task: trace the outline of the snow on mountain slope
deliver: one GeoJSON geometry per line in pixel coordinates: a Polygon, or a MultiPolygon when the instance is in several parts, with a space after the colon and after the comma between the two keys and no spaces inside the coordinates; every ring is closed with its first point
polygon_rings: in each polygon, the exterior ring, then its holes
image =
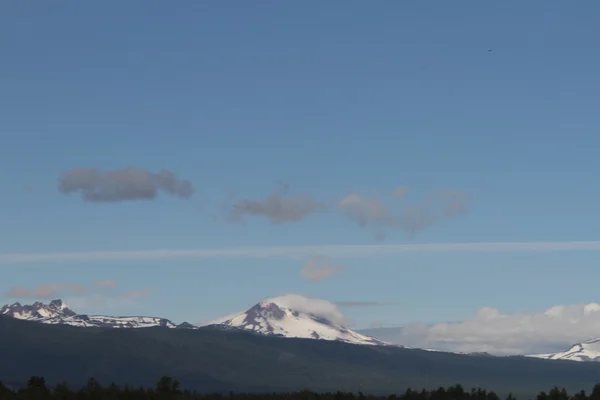
{"type": "Polygon", "coordinates": [[[594,338],[582,343],[575,344],[568,350],[564,352],[545,354],[530,355],[526,357],[540,358],[552,360],[561,360],[584,361],[591,361],[600,362],[600,338],[594,338]]]}
{"type": "Polygon", "coordinates": [[[326,313],[318,311],[333,304],[323,300],[309,299],[303,296],[290,294],[284,296],[276,297],[262,301],[245,312],[224,321],[216,325],[224,327],[229,327],[249,330],[258,333],[293,338],[305,338],[336,341],[341,341],[349,343],[371,345],[389,345],[375,338],[357,333],[344,326],[343,316],[333,308],[329,308],[326,313]]]}
{"type": "Polygon", "coordinates": [[[31,305],[22,305],[17,302],[10,305],[6,305],[0,308],[0,314],[19,319],[34,321],[49,324],[63,324],[82,327],[125,328],[140,328],[160,326],[171,328],[177,328],[196,329],[198,328],[185,322],[179,325],[175,324],[168,319],[156,317],[137,316],[115,317],[110,316],[78,314],[72,311],[62,300],[58,299],[51,301],[48,305],[37,301],[31,305]]]}

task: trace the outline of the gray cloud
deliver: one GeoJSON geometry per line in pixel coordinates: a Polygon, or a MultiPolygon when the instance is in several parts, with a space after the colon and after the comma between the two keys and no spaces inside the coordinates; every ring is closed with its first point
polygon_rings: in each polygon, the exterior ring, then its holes
{"type": "Polygon", "coordinates": [[[306,262],[301,272],[302,276],[307,279],[314,282],[318,282],[323,280],[342,270],[346,269],[345,267],[334,265],[330,257],[324,255],[320,255],[311,258],[306,262]]]}
{"type": "MultiPolygon", "coordinates": [[[[466,213],[468,206],[468,199],[466,195],[457,191],[439,191],[428,197],[423,203],[409,206],[403,206],[401,212],[397,214],[392,213],[378,198],[367,198],[354,193],[347,195],[338,203],[338,207],[348,218],[364,228],[374,228],[378,230],[376,234],[379,240],[385,240],[386,234],[380,229],[389,228],[401,229],[410,236],[414,236],[419,231],[432,225],[440,220],[454,217],[466,213]]],[[[403,197],[408,189],[404,186],[395,190],[395,197],[403,197]]]]}
{"type": "Polygon", "coordinates": [[[89,202],[115,202],[141,200],[151,200],[157,197],[158,193],[161,191],[171,195],[186,199],[191,197],[193,193],[193,186],[189,180],[181,180],[172,172],[164,169],[156,173],[151,172],[144,169],[134,167],[117,170],[103,170],[92,168],[79,168],[66,171],[59,180],[58,189],[62,194],[69,194],[80,192],[83,200],[89,202]]]}
{"type": "Polygon", "coordinates": [[[246,199],[238,201],[231,207],[228,220],[232,222],[238,222],[243,221],[246,216],[262,217],[268,219],[272,224],[276,225],[288,222],[297,222],[302,220],[310,214],[316,212],[322,211],[326,209],[325,205],[316,201],[311,197],[307,195],[286,196],[287,189],[283,188],[275,191],[262,199],[256,200],[246,199]]]}

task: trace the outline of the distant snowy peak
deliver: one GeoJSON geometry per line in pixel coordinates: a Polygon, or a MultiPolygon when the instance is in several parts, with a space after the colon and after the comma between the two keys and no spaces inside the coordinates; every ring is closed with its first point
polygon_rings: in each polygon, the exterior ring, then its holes
{"type": "Polygon", "coordinates": [[[14,303],[11,305],[6,305],[0,308],[0,314],[9,316],[20,319],[35,320],[41,320],[46,318],[50,318],[58,316],[71,317],[76,315],[61,299],[51,301],[48,305],[38,302],[36,302],[30,305],[22,305],[18,302],[14,303]]]}
{"type": "Polygon", "coordinates": [[[198,328],[186,322],[177,325],[166,318],[138,316],[114,317],[110,316],[78,314],[71,310],[61,299],[53,300],[48,304],[36,302],[31,305],[23,305],[17,302],[10,305],[6,305],[0,308],[0,314],[18,319],[33,321],[48,324],[60,324],[84,327],[123,328],[140,328],[161,326],[171,328],[197,329],[198,328]]]}
{"type": "Polygon", "coordinates": [[[307,312],[300,311],[287,304],[279,298],[274,298],[258,303],[247,311],[216,325],[224,327],[238,328],[267,335],[273,335],[291,338],[304,338],[346,342],[349,343],[371,345],[386,345],[388,344],[372,337],[360,334],[349,329],[322,316],[307,312]]]}
{"type": "Polygon", "coordinates": [[[552,360],[590,361],[600,362],[600,337],[598,338],[591,339],[585,342],[573,345],[570,349],[564,352],[545,354],[530,355],[529,357],[540,358],[552,360]]]}

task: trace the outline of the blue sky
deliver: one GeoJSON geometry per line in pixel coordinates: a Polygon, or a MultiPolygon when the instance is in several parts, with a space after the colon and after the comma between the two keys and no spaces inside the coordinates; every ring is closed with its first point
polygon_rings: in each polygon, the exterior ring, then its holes
{"type": "MultiPolygon", "coordinates": [[[[377,244],[373,231],[361,228],[334,208],[311,214],[297,222],[274,225],[264,218],[248,217],[243,224],[224,220],[223,207],[232,192],[236,199],[262,199],[285,182],[291,195],[304,195],[331,205],[351,193],[378,198],[391,209],[399,209],[401,200],[415,205],[437,190],[457,190],[469,197],[467,213],[439,221],[410,238],[398,229],[387,229],[386,244],[467,242],[590,241],[598,239],[600,187],[597,183],[600,145],[598,103],[600,56],[596,50],[598,3],[501,2],[439,2],[436,6],[415,2],[207,2],[109,1],[98,3],[67,1],[60,4],[9,2],[0,5],[0,81],[1,139],[0,254],[92,251],[377,244]],[[122,169],[135,166],[155,173],[166,168],[195,186],[189,200],[162,193],[156,199],[119,202],[84,202],[78,193],[62,194],[57,187],[61,174],[76,168],[122,169]],[[393,199],[393,191],[401,185],[409,188],[405,199],[393,199]]],[[[485,305],[509,312],[542,310],[554,305],[596,301],[597,251],[567,252],[415,253],[367,257],[335,256],[331,261],[349,268],[317,283],[301,278],[303,260],[284,258],[97,260],[74,262],[4,262],[0,291],[64,281],[90,285],[96,280],[112,279],[119,285],[101,295],[114,296],[134,290],[154,290],[136,302],[83,308],[81,312],[142,313],[198,321],[241,310],[264,297],[294,291],[333,301],[375,301],[395,304],[343,309],[360,327],[378,321],[393,325],[417,321],[461,320],[485,305]]]]}

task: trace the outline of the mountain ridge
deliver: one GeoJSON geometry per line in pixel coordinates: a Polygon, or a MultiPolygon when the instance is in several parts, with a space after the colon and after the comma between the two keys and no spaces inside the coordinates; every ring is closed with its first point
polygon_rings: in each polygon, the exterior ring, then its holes
{"type": "Polygon", "coordinates": [[[30,305],[17,302],[5,305],[0,308],[0,314],[17,319],[25,320],[47,324],[59,324],[83,327],[124,328],[143,328],[159,326],[163,326],[169,328],[192,329],[197,329],[197,327],[186,322],[177,325],[167,318],[144,316],[113,316],[97,315],[79,314],[74,311],[64,302],[60,299],[54,299],[47,304],[37,301],[30,305]]]}
{"type": "MultiPolygon", "coordinates": [[[[222,330],[239,330],[267,336],[278,336],[286,338],[300,338],[342,342],[361,345],[390,346],[411,349],[401,344],[393,344],[360,331],[356,332],[344,326],[341,315],[319,315],[304,309],[299,301],[324,301],[315,299],[308,299],[298,295],[284,295],[263,300],[243,312],[232,314],[206,326],[222,330]]],[[[174,329],[197,330],[201,327],[185,322],[177,324],[166,318],[146,316],[114,316],[79,314],[74,311],[60,299],[54,299],[47,304],[37,301],[32,304],[23,304],[17,302],[0,307],[0,314],[12,318],[53,325],[69,325],[79,327],[104,328],[143,328],[164,327],[174,329]]],[[[542,354],[525,354],[524,357],[552,360],[565,360],[583,362],[600,362],[600,337],[572,345],[567,351],[542,354]]],[[[484,352],[463,353],[436,349],[425,348],[420,350],[481,357],[498,357],[484,352]]]]}
{"type": "MultiPolygon", "coordinates": [[[[258,334],[280,336],[290,338],[304,338],[322,340],[331,340],[357,344],[376,345],[391,345],[373,337],[360,334],[346,327],[334,318],[329,318],[294,308],[291,302],[305,299],[301,296],[287,295],[270,298],[257,303],[246,311],[237,314],[233,317],[211,325],[220,329],[237,329],[251,331],[258,334]]],[[[18,302],[0,307],[0,314],[19,319],[49,324],[61,324],[82,327],[123,328],[147,328],[161,326],[169,328],[190,329],[198,329],[198,326],[185,322],[177,325],[167,318],[140,316],[114,316],[79,314],[72,310],[60,299],[56,299],[47,304],[36,302],[30,305],[23,305],[18,302]]]]}

